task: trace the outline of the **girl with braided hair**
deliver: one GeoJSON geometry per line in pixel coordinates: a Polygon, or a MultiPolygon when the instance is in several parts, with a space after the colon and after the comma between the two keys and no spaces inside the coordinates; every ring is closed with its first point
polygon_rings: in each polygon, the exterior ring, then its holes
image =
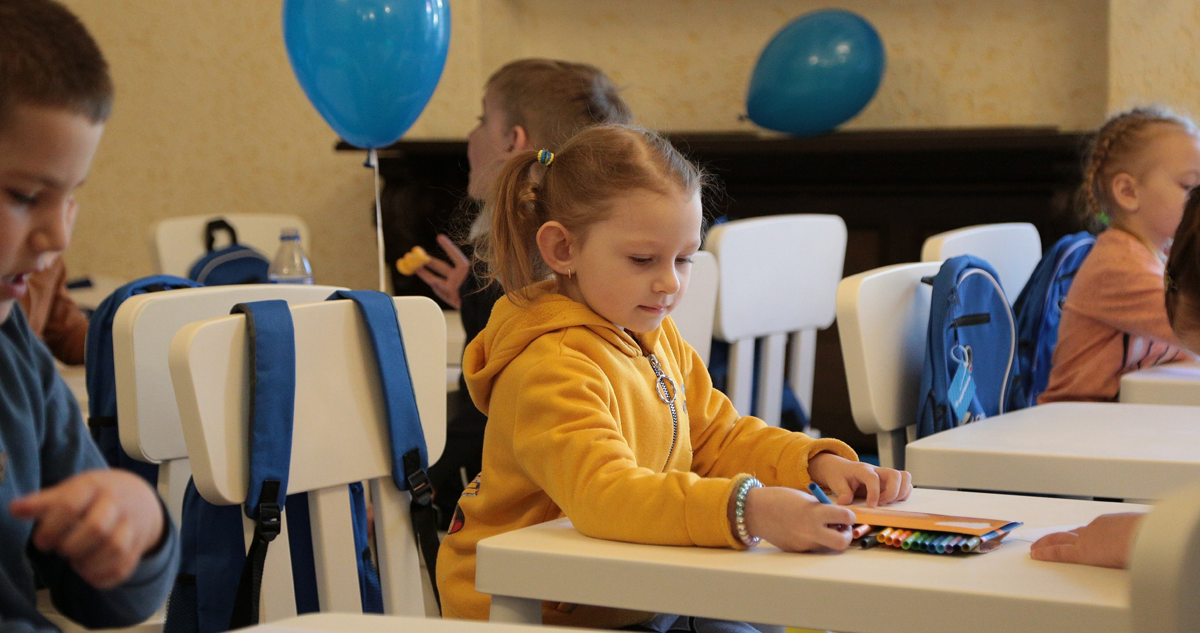
{"type": "Polygon", "coordinates": [[[1189,355],[1172,332],[1164,305],[1163,269],[1172,238],[1179,225],[1189,193],[1200,184],[1200,133],[1192,122],[1157,106],[1135,109],[1113,116],[1095,133],[1084,167],[1084,179],[1079,192],[1080,206],[1095,225],[1106,226],[1098,236],[1092,252],[1081,267],[1064,303],[1049,385],[1038,400],[1039,404],[1057,401],[1116,401],[1122,374],[1147,367],[1189,359],[1189,355]]]}

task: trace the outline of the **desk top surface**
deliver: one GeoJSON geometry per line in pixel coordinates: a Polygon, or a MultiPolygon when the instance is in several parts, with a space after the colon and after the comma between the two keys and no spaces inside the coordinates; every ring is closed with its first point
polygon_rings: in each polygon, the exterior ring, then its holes
{"type": "Polygon", "coordinates": [[[1101,403],[1052,403],[990,418],[923,438],[906,446],[906,468],[912,473],[915,485],[949,488],[1121,499],[1160,499],[1174,489],[1200,479],[1200,408],[1185,406],[1101,403]]]}
{"type": "Polygon", "coordinates": [[[995,630],[1050,631],[1065,625],[1075,630],[1127,631],[1128,572],[1039,562],[1029,559],[1030,541],[1038,535],[1031,530],[1085,524],[1099,514],[1146,509],[1137,505],[919,489],[899,509],[1023,521],[1026,525],[995,551],[983,555],[942,556],[879,548],[864,550],[854,547],[840,554],[789,554],[766,545],[747,553],[729,550],[641,545],[593,539],[580,535],[565,518],[481,541],[478,552],[477,588],[487,593],[778,624],[859,631],[995,630]]]}
{"type": "Polygon", "coordinates": [[[1085,460],[1105,460],[1174,461],[1200,464],[1200,409],[1186,406],[1104,403],[1052,403],[989,418],[935,434],[908,444],[908,454],[937,451],[968,451],[974,453],[1019,453],[1073,457],[1085,460]]]}
{"type": "Polygon", "coordinates": [[[390,616],[369,614],[325,613],[313,613],[250,628],[246,632],[263,633],[297,633],[307,631],[318,631],[332,633],[543,633],[547,631],[539,626],[523,626],[472,621],[390,616]]]}
{"type": "Polygon", "coordinates": [[[1157,383],[1176,383],[1200,389],[1200,362],[1181,362],[1153,367],[1128,373],[1121,377],[1122,386],[1128,383],[1152,382],[1157,383]]]}

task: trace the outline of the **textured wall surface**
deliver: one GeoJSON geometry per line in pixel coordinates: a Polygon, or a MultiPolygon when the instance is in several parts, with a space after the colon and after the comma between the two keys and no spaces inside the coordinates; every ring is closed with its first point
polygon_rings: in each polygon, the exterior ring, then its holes
{"type": "Polygon", "coordinates": [[[624,87],[633,109],[648,126],[680,130],[754,129],[749,123],[739,123],[749,78],[760,49],[787,21],[814,9],[832,6],[853,10],[873,23],[885,41],[889,68],[877,97],[847,128],[1015,125],[1053,125],[1073,129],[1093,126],[1102,115],[1106,73],[1106,0],[1010,0],[1002,3],[989,0],[783,0],[744,2],[717,0],[675,0],[666,2],[563,0],[549,4],[538,0],[508,0],[512,34],[500,35],[482,69],[489,73],[507,59],[533,55],[588,61],[605,68],[624,87]]]}
{"type": "Polygon", "coordinates": [[[1108,42],[1109,46],[1110,79],[1108,105],[1110,112],[1149,102],[1162,102],[1194,117],[1200,115],[1200,3],[1193,0],[1112,0],[1108,42]]]}
{"type": "MultiPolygon", "coordinates": [[[[334,134],[308,103],[292,75],[281,39],[280,2],[269,0],[66,0],[95,34],[113,66],[118,100],[88,183],[80,195],[83,210],[68,260],[74,273],[104,273],[130,278],[154,272],[147,235],[153,222],[168,216],[230,212],[290,212],[305,218],[313,232],[313,260],[318,281],[366,288],[375,285],[370,175],[358,154],[333,152],[334,134]]],[[[506,61],[531,54],[594,62],[613,74],[644,125],[675,130],[755,129],[739,119],[752,66],[767,39],[792,18],[829,3],[812,0],[655,0],[452,0],[452,40],[447,69],[428,109],[409,132],[409,138],[462,138],[475,123],[484,78],[506,61]]],[[[882,32],[890,63],[877,99],[847,128],[1051,125],[1075,130],[1099,123],[1108,99],[1108,0],[848,0],[832,3],[863,14],[882,32]]],[[[1136,4],[1161,3],[1178,13],[1192,4],[1179,0],[1143,0],[1136,4]]],[[[1166,27],[1147,20],[1142,28],[1153,34],[1166,27]]]]}

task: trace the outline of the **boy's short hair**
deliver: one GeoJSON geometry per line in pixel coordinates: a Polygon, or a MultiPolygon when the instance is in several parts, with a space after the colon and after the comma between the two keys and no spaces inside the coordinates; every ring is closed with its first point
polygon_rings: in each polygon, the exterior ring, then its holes
{"type": "Polygon", "coordinates": [[[554,151],[569,138],[582,129],[596,124],[631,124],[633,118],[629,108],[620,96],[618,88],[602,70],[589,64],[538,58],[529,58],[510,62],[492,74],[486,86],[498,99],[507,119],[507,126],[523,126],[534,144],[554,151]]]}
{"type": "Polygon", "coordinates": [[[53,0],[0,0],[0,127],[6,122],[15,106],[24,105],[62,108],[85,117],[95,124],[106,121],[110,114],[114,91],[108,65],[95,41],[77,17],[63,5],[53,0]]]}

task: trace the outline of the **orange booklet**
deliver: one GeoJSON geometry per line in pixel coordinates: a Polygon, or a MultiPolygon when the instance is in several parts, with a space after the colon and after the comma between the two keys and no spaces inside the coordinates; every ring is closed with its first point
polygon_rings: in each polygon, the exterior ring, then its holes
{"type": "Polygon", "coordinates": [[[1001,540],[1010,532],[1024,524],[1005,520],[987,519],[854,506],[850,508],[857,515],[856,524],[870,526],[870,530],[859,541],[864,548],[879,545],[940,554],[965,553],[983,553],[999,547],[1001,540]]]}

